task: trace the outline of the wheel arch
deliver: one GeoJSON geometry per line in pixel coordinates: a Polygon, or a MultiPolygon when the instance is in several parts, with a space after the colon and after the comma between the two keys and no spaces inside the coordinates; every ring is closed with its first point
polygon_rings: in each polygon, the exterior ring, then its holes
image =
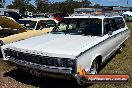
{"type": "Polygon", "coordinates": [[[102,55],[100,54],[98,54],[94,56],[91,61],[90,65],[92,65],[92,63],[94,60],[98,60],[97,61],[99,64],[100,66],[102,62],[102,55]]]}

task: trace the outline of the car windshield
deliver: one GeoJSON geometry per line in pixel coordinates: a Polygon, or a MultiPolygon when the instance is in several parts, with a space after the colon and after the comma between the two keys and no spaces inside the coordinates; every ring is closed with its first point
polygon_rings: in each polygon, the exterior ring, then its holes
{"type": "Polygon", "coordinates": [[[40,23],[43,24],[47,25],[49,27],[54,27],[56,25],[55,21],[51,20],[41,20],[40,23]]]}
{"type": "Polygon", "coordinates": [[[28,29],[35,29],[35,28],[37,21],[27,20],[20,20],[17,22],[24,26],[28,29]]]}
{"type": "Polygon", "coordinates": [[[81,35],[88,36],[86,35],[97,36],[101,36],[102,32],[102,20],[97,18],[65,18],[56,26],[55,26],[52,32],[53,33],[63,33],[68,34],[81,35]]]}
{"type": "Polygon", "coordinates": [[[47,28],[54,27],[56,24],[54,20],[43,20],[39,21],[37,25],[36,30],[40,30],[44,28],[47,28]]]}
{"type": "Polygon", "coordinates": [[[26,28],[31,29],[35,29],[35,28],[37,21],[27,21],[27,23],[25,25],[26,28]]]}

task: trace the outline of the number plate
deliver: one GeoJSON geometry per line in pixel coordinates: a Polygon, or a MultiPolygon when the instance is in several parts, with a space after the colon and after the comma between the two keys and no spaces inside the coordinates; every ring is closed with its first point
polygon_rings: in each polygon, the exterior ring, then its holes
{"type": "Polygon", "coordinates": [[[29,73],[29,74],[41,77],[43,76],[44,72],[40,70],[27,67],[22,68],[29,73]]]}
{"type": "Polygon", "coordinates": [[[29,72],[29,74],[37,76],[40,76],[38,77],[42,76],[42,74],[43,72],[39,70],[35,69],[31,69],[30,67],[29,72]]]}

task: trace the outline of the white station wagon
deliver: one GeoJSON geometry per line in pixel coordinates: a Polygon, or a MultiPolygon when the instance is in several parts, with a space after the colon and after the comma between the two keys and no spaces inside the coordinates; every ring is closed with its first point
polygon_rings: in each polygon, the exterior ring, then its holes
{"type": "Polygon", "coordinates": [[[47,34],[48,35],[43,35],[31,38],[17,42],[9,44],[2,46],[2,52],[4,57],[3,60],[7,60],[12,62],[16,64],[19,67],[21,67],[35,75],[46,74],[50,76],[54,76],[57,77],[61,76],[72,77],[79,79],[79,75],[80,75],[82,71],[84,71],[88,74],[97,74],[99,69],[104,62],[114,53],[118,50],[121,50],[124,43],[128,38],[130,36],[130,32],[122,16],[110,16],[112,17],[104,16],[69,16],[71,17],[66,17],[60,22],[54,28],[52,32],[47,34]]]}

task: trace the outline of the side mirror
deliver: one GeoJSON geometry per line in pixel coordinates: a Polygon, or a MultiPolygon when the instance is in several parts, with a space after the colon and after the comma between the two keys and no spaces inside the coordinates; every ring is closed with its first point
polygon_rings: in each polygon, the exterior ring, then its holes
{"type": "Polygon", "coordinates": [[[108,35],[112,35],[113,32],[112,31],[108,31],[108,35]]]}

